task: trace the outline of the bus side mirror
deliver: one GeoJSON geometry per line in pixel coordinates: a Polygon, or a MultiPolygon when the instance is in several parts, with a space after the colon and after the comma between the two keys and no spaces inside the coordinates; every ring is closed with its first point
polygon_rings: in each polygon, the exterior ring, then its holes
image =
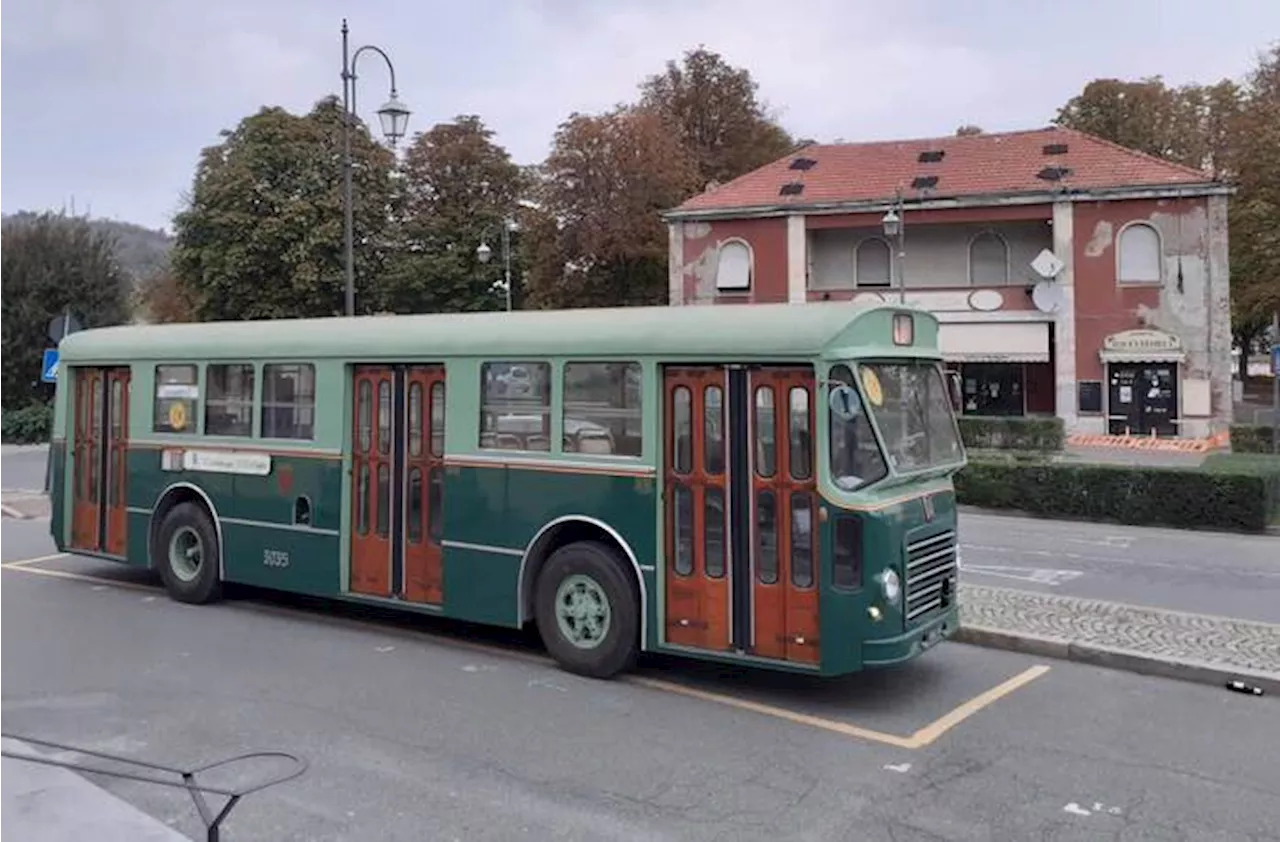
{"type": "Polygon", "coordinates": [[[963,402],[960,373],[953,371],[947,371],[947,377],[950,396],[953,411],[959,413],[962,408],[963,402]]]}

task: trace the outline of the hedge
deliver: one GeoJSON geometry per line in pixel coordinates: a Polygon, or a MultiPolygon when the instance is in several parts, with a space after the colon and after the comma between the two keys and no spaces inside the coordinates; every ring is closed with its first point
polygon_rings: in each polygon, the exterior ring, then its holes
{"type": "Polygon", "coordinates": [[[1264,532],[1280,504],[1280,467],[1171,468],[1150,466],[1056,463],[1029,463],[1018,460],[979,460],[970,462],[955,478],[958,503],[987,508],[1020,510],[1047,517],[1132,524],[1264,532]]]}
{"type": "Polygon", "coordinates": [[[0,423],[0,437],[6,443],[21,444],[44,443],[48,442],[51,434],[53,417],[53,410],[51,404],[35,403],[16,410],[4,409],[0,423]]]}
{"type": "Polygon", "coordinates": [[[1063,449],[1064,431],[1062,419],[1054,417],[1028,417],[1020,416],[1000,417],[978,416],[960,416],[958,420],[962,439],[967,448],[980,449],[999,449],[1033,451],[1059,451],[1063,449]]]}
{"type": "Polygon", "coordinates": [[[1229,429],[1231,451],[1238,453],[1272,453],[1272,427],[1268,425],[1246,424],[1234,424],[1229,429]]]}

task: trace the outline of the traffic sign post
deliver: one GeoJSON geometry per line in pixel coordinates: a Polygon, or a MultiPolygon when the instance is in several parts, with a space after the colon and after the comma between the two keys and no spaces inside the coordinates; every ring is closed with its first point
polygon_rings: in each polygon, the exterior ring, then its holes
{"type": "Polygon", "coordinates": [[[43,352],[41,375],[42,382],[49,383],[56,383],[59,361],[59,351],[55,348],[47,349],[43,352]]]}

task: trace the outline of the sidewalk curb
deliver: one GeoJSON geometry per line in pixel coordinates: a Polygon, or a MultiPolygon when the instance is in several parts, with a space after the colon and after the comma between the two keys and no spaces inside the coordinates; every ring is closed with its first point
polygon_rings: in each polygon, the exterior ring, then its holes
{"type": "Polygon", "coordinates": [[[1237,680],[1261,689],[1266,693],[1280,695],[1280,674],[1233,668],[1228,665],[1174,659],[1116,647],[1109,647],[979,626],[967,626],[962,624],[951,639],[955,642],[1070,661],[1141,674],[1223,687],[1228,681],[1237,680]]]}

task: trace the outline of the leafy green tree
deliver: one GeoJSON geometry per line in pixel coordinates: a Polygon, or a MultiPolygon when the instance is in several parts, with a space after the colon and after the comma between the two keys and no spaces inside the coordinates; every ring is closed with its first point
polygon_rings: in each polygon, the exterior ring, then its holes
{"type": "MultiPolygon", "coordinates": [[[[172,256],[173,273],[191,295],[196,314],[202,319],[256,319],[340,315],[345,312],[342,143],[343,109],[335,97],[327,97],[302,117],[276,107],[264,108],[224,134],[221,142],[202,151],[187,207],[175,217],[176,241],[172,256]]],[[[379,286],[395,244],[389,237],[393,209],[393,155],[373,140],[363,124],[353,120],[352,135],[356,301],[357,312],[374,312],[383,296],[379,286]]]]}
{"type": "Polygon", "coordinates": [[[127,299],[129,280],[116,258],[114,237],[93,229],[85,219],[47,213],[3,222],[0,260],[4,301],[2,320],[3,407],[10,410],[50,398],[52,387],[40,382],[42,351],[52,344],[46,333],[51,319],[69,310],[84,329],[124,323],[128,318],[127,299]]]}
{"type": "Polygon", "coordinates": [[[730,66],[719,54],[700,46],[685,53],[681,62],[669,61],[663,73],[650,76],[642,82],[640,105],[656,111],[672,126],[676,127],[696,167],[699,190],[711,181],[723,183],[786,155],[797,148],[796,142],[779,124],[758,97],[758,85],[747,69],[730,66]]]}
{"type": "MultiPolygon", "coordinates": [[[[400,247],[380,306],[387,312],[448,312],[487,310],[505,307],[505,294],[499,285],[504,270],[501,239],[504,220],[516,221],[518,205],[529,184],[524,171],[512,161],[507,151],[492,141],[493,133],[476,115],[460,115],[453,122],[439,124],[416,137],[407,152],[400,172],[401,208],[398,236],[400,247]],[[491,263],[483,264],[477,259],[477,249],[483,241],[492,251],[491,263]]],[[[513,300],[519,300],[518,280],[523,270],[517,257],[520,231],[510,233],[512,253],[513,300]]]]}

